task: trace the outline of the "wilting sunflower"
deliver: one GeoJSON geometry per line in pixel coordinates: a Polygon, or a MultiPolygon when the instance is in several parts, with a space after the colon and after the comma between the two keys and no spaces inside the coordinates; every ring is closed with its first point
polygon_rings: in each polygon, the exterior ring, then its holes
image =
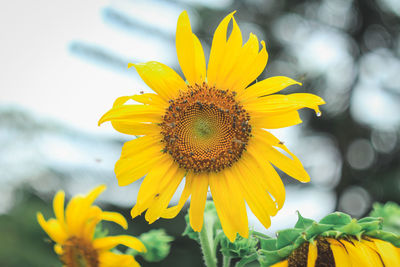
{"type": "Polygon", "coordinates": [[[40,225],[52,240],[56,242],[54,249],[63,263],[67,267],[77,267],[81,266],[92,267],[112,267],[119,266],[134,267],[139,265],[135,260],[133,256],[112,253],[110,250],[120,244],[127,246],[141,252],[145,252],[147,248],[135,237],[124,235],[95,238],[95,233],[96,225],[102,220],[115,222],[127,230],[127,223],[124,217],[120,213],[102,211],[99,207],[92,204],[101,192],[105,190],[105,185],[97,187],[85,196],[76,196],[72,198],[64,213],[64,203],[65,195],[63,191],[59,191],[54,198],[53,203],[53,207],[56,218],[52,218],[46,221],[40,211],[37,215],[37,219],[40,225]]]}
{"type": "Polygon", "coordinates": [[[215,31],[207,69],[202,46],[199,40],[192,32],[187,12],[183,12],[178,19],[176,35],[176,46],[177,54],[186,82],[173,70],[164,64],[155,61],[133,65],[146,84],[156,93],[120,97],[115,102],[113,108],[103,115],[98,124],[110,121],[116,130],[123,133],[143,136],[125,143],[120,160],[116,163],[115,171],[120,186],[127,185],[146,175],[138,194],[137,201],[131,212],[134,218],[146,210],[145,218],[151,223],[161,217],[171,218],[177,215],[187,199],[191,195],[190,222],[195,231],[200,231],[203,223],[203,212],[209,186],[224,231],[230,240],[234,240],[237,232],[244,237],[248,237],[248,224],[245,201],[264,226],[270,227],[270,218],[282,207],[285,197],[284,186],[272,164],[301,182],[308,182],[310,178],[299,161],[281,142],[265,129],[280,128],[302,123],[297,110],[305,107],[312,108],[319,114],[318,105],[325,103],[319,96],[302,93],[288,95],[274,94],[288,86],[299,83],[287,77],[277,76],[250,85],[263,71],[267,63],[268,55],[263,40],[260,49],[257,37],[253,33],[243,46],[241,32],[233,16],[234,12],[225,17],[215,31]],[[168,209],[168,202],[185,176],[185,187],[178,205],[168,209]],[[227,28],[232,20],[232,32],[227,40],[227,28]],[[281,153],[277,148],[287,151],[290,157],[281,153]],[[133,100],[141,104],[128,104],[127,100],[133,100]]]}
{"type": "Polygon", "coordinates": [[[260,261],[262,266],[283,267],[296,267],[300,266],[309,267],[347,267],[356,266],[371,267],[400,266],[400,236],[382,230],[382,218],[367,217],[359,220],[353,219],[348,215],[340,212],[335,212],[325,217],[318,223],[312,220],[304,218],[299,214],[299,219],[294,228],[277,232],[277,238],[261,240],[260,261]]]}

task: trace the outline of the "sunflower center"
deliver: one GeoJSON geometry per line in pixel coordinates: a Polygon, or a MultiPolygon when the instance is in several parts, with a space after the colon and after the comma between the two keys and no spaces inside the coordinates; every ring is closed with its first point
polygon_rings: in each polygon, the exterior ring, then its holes
{"type": "Polygon", "coordinates": [[[165,145],[164,152],[168,152],[179,165],[182,168],[196,172],[208,172],[212,171],[217,172],[225,168],[230,166],[239,159],[245,149],[251,134],[251,127],[249,123],[250,117],[246,111],[235,99],[235,92],[220,90],[203,83],[202,85],[189,86],[187,91],[183,93],[176,99],[170,100],[170,105],[167,109],[161,124],[161,132],[165,145]]]}
{"type": "Polygon", "coordinates": [[[62,262],[68,267],[99,267],[98,253],[93,247],[90,243],[86,242],[80,238],[72,237],[67,240],[63,246],[63,253],[60,257],[62,262]]]}

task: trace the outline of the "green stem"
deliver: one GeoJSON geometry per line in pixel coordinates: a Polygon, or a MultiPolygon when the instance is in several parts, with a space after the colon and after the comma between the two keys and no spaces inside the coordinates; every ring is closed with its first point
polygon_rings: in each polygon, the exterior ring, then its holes
{"type": "Polygon", "coordinates": [[[224,255],[223,258],[223,263],[222,267],[230,267],[231,257],[227,256],[224,255]]]}
{"type": "Polygon", "coordinates": [[[244,257],[238,262],[237,263],[235,267],[242,267],[251,262],[256,261],[258,257],[257,253],[254,253],[250,255],[244,257]]]}
{"type": "Polygon", "coordinates": [[[202,229],[199,233],[199,238],[204,260],[207,267],[217,267],[217,260],[215,256],[215,252],[211,249],[213,248],[212,239],[210,240],[207,233],[208,228],[207,230],[206,220],[205,219],[202,229]]]}

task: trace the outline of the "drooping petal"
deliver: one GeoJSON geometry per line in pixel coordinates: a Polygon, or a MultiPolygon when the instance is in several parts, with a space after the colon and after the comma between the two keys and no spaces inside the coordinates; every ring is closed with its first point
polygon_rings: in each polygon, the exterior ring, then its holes
{"type": "Polygon", "coordinates": [[[118,236],[109,236],[93,240],[93,247],[98,250],[109,250],[120,244],[121,244],[128,247],[133,249],[139,252],[146,252],[146,248],[143,244],[139,239],[132,236],[124,235],[120,235],[118,236]]]}
{"type": "Polygon", "coordinates": [[[235,223],[238,230],[239,235],[245,238],[248,238],[249,232],[247,212],[245,202],[242,186],[238,180],[233,178],[236,176],[232,176],[232,172],[224,170],[220,175],[226,178],[221,181],[225,183],[225,188],[228,190],[227,194],[231,201],[231,214],[235,219],[234,223],[235,223]]]}
{"type": "Polygon", "coordinates": [[[149,172],[154,165],[159,162],[161,158],[165,156],[161,151],[163,148],[161,145],[160,140],[151,136],[145,136],[126,142],[124,145],[122,150],[121,157],[115,165],[115,171],[119,186],[125,186],[139,179],[149,172]]]}
{"type": "Polygon", "coordinates": [[[126,220],[123,215],[117,212],[111,212],[103,211],[101,214],[101,220],[109,221],[114,222],[118,224],[126,230],[128,227],[127,221],[126,220]]]}
{"type": "Polygon", "coordinates": [[[352,266],[351,263],[349,256],[345,248],[341,243],[334,239],[329,238],[326,240],[330,243],[330,247],[332,251],[335,263],[335,266],[351,267],[352,266]]]}
{"type": "Polygon", "coordinates": [[[209,60],[207,72],[207,76],[208,84],[212,86],[216,84],[217,80],[217,75],[220,68],[223,63],[223,59],[227,41],[226,42],[227,35],[227,31],[229,23],[233,16],[234,12],[232,12],[223,19],[215,31],[212,43],[209,60]]]}
{"type": "MultiPolygon", "coordinates": [[[[269,228],[271,224],[270,216],[275,215],[277,211],[276,205],[274,203],[271,198],[265,190],[263,190],[257,178],[253,173],[254,172],[252,166],[247,166],[242,158],[241,160],[231,167],[232,177],[236,178],[240,184],[242,189],[244,198],[254,215],[258,218],[265,228],[269,228]]],[[[250,164],[253,163],[249,161],[250,164]]]]}
{"type": "Polygon", "coordinates": [[[316,244],[314,244],[311,242],[310,241],[308,248],[307,266],[308,267],[315,267],[315,264],[318,256],[318,252],[316,244]]]}
{"type": "Polygon", "coordinates": [[[217,175],[211,172],[209,175],[210,188],[214,202],[216,210],[222,226],[224,232],[228,239],[232,242],[234,241],[239,230],[235,222],[236,217],[233,217],[232,208],[234,208],[232,205],[231,199],[233,196],[229,194],[225,187],[225,177],[217,175]]]}
{"type": "MultiPolygon", "coordinates": [[[[270,133],[264,130],[260,130],[255,133],[255,140],[259,145],[263,144],[262,151],[271,163],[287,174],[296,179],[302,182],[309,182],[310,178],[308,174],[305,170],[300,161],[297,157],[286,148],[286,146],[270,133]],[[272,146],[278,147],[288,153],[292,158],[287,157],[272,146]]],[[[261,146],[258,148],[261,149],[261,146]]]]}
{"type": "Polygon", "coordinates": [[[281,209],[284,203],[285,199],[285,188],[283,183],[280,177],[273,167],[270,164],[261,149],[255,144],[249,144],[248,149],[250,159],[253,163],[253,169],[256,176],[257,174],[258,179],[262,184],[263,188],[267,191],[274,197],[277,204],[278,209],[281,209]]]}
{"type": "Polygon", "coordinates": [[[130,255],[118,254],[112,252],[106,251],[102,251],[99,255],[99,259],[100,267],[117,267],[121,266],[126,267],[140,267],[140,264],[135,260],[133,256],[130,255]]]}
{"type": "Polygon", "coordinates": [[[177,27],[176,32],[176,47],[178,59],[179,63],[186,78],[190,84],[198,83],[202,83],[205,79],[206,73],[206,67],[204,53],[200,42],[196,36],[192,32],[190,23],[188,15],[186,11],[183,11],[180,15],[178,19],[177,27]]]}
{"type": "Polygon", "coordinates": [[[185,90],[187,86],[183,79],[171,68],[161,63],[153,61],[149,61],[151,62],[134,64],[130,63],[128,67],[134,66],[140,76],[147,85],[154,91],[158,94],[166,101],[171,99],[175,99],[178,95],[180,90],[185,90]]]}
{"type": "Polygon", "coordinates": [[[254,84],[242,91],[238,92],[238,99],[242,102],[246,102],[252,100],[256,101],[259,97],[269,95],[278,92],[287,87],[292,85],[297,84],[301,85],[302,84],[290,78],[283,76],[275,76],[261,81],[254,84]]]}
{"type": "Polygon", "coordinates": [[[185,186],[180,198],[180,199],[177,205],[172,207],[167,208],[162,214],[161,217],[170,219],[176,217],[181,210],[187,200],[192,192],[193,182],[193,176],[187,174],[185,178],[185,186]]]}
{"type": "Polygon", "coordinates": [[[372,263],[368,261],[368,257],[365,256],[367,255],[364,255],[363,251],[358,249],[351,243],[345,240],[340,240],[340,243],[342,243],[348,253],[352,266],[367,266],[374,267],[370,264],[372,263]]]}
{"type": "Polygon", "coordinates": [[[63,244],[68,237],[67,233],[64,230],[56,219],[50,219],[46,221],[43,216],[41,212],[37,213],[37,219],[40,225],[43,229],[49,236],[51,239],[58,243],[63,244]]]}
{"type": "Polygon", "coordinates": [[[204,210],[206,202],[207,197],[207,193],[209,185],[209,174],[205,173],[196,174],[190,173],[192,180],[192,194],[190,204],[189,216],[190,220],[190,224],[194,231],[200,232],[203,224],[204,216],[204,210]]]}
{"type": "Polygon", "coordinates": [[[154,199],[153,203],[149,207],[146,213],[145,218],[149,223],[152,223],[161,217],[162,213],[166,210],[171,199],[176,191],[184,176],[186,171],[184,169],[178,168],[175,172],[171,177],[164,177],[164,182],[163,180],[164,185],[161,184],[163,189],[159,191],[158,195],[154,199]]]}
{"type": "Polygon", "coordinates": [[[383,267],[383,263],[377,252],[373,249],[366,245],[362,242],[358,241],[353,241],[355,247],[362,252],[363,255],[367,260],[370,264],[371,267],[383,267]]]}
{"type": "Polygon", "coordinates": [[[375,244],[385,266],[397,266],[400,262],[400,256],[397,250],[397,248],[390,243],[382,240],[377,239],[373,239],[374,244],[375,244]]]}
{"type": "Polygon", "coordinates": [[[165,181],[169,181],[177,172],[178,168],[177,164],[175,164],[171,158],[167,157],[163,157],[157,164],[157,168],[152,168],[143,181],[138,192],[137,201],[134,207],[132,208],[131,213],[132,219],[139,215],[144,211],[151,205],[155,198],[161,193],[165,186],[165,181]]]}

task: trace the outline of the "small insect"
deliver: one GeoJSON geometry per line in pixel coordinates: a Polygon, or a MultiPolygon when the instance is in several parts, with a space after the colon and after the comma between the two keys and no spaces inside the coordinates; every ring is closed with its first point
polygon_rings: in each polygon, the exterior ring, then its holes
{"type": "Polygon", "coordinates": [[[144,91],[140,91],[140,94],[144,94],[144,91]]]}

